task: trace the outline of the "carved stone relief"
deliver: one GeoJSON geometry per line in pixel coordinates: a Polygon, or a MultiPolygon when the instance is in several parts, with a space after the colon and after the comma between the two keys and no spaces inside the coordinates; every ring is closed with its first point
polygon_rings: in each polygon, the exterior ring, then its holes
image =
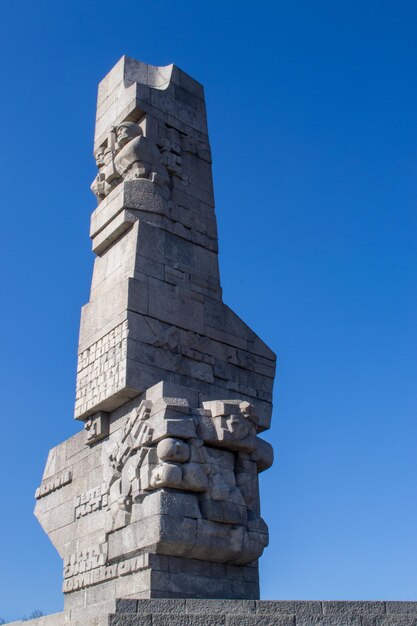
{"type": "Polygon", "coordinates": [[[97,175],[91,186],[91,188],[99,203],[118,185],[125,180],[147,179],[159,187],[159,192],[167,199],[169,195],[169,174],[181,175],[181,159],[179,155],[180,146],[174,142],[163,143],[162,155],[156,143],[144,135],[142,127],[137,123],[130,121],[124,121],[118,126],[112,129],[105,144],[99,147],[95,154],[98,171],[97,175]]]}
{"type": "MultiPolygon", "coordinates": [[[[63,591],[67,593],[146,568],[144,556],[136,557],[124,551],[111,552],[112,536],[125,531],[135,534],[134,524],[142,520],[146,524],[150,514],[146,498],[173,495],[180,511],[176,513],[169,507],[163,510],[157,507],[158,515],[172,515],[167,531],[159,530],[155,540],[163,540],[163,531],[168,533],[167,546],[171,545],[170,533],[176,533],[176,521],[187,515],[181,507],[192,506],[189,522],[198,525],[199,529],[191,556],[222,562],[223,551],[211,553],[217,539],[230,544],[224,558],[226,562],[248,563],[259,557],[268,541],[267,527],[260,516],[258,478],[258,472],[273,463],[271,446],[256,436],[257,417],[251,404],[242,400],[204,401],[201,408],[192,408],[184,397],[160,398],[153,401],[143,400],[122,419],[121,425],[110,433],[108,415],[104,413],[94,415],[87,420],[88,427],[85,445],[90,447],[92,437],[101,447],[102,483],[73,497],[73,522],[81,525],[86,516],[93,517],[90,522],[102,538],[101,542],[76,553],[65,553],[63,591]]],[[[142,550],[140,534],[133,550],[142,550]]],[[[61,478],[64,485],[71,475],[67,471],[61,478]]],[[[58,482],[43,489],[59,488],[58,482]]],[[[168,546],[163,553],[170,554],[168,546]]]]}
{"type": "Polygon", "coordinates": [[[84,424],[84,428],[86,433],[86,443],[90,446],[94,444],[98,441],[107,437],[109,433],[109,417],[107,413],[103,411],[100,411],[92,416],[86,420],[84,424]]]}
{"type": "Polygon", "coordinates": [[[105,478],[109,487],[108,500],[109,516],[106,530],[110,532],[128,524],[130,520],[133,498],[141,491],[140,475],[139,471],[147,452],[146,443],[150,440],[153,431],[147,422],[150,414],[151,402],[144,401],[128,417],[124,426],[120,440],[112,443],[107,451],[107,464],[105,468],[105,478]]]}
{"type": "Polygon", "coordinates": [[[109,513],[106,524],[106,532],[110,533],[129,524],[134,507],[140,506],[140,496],[158,489],[173,489],[200,494],[200,508],[203,517],[216,522],[235,524],[246,524],[248,520],[259,517],[259,502],[257,478],[258,466],[267,467],[272,461],[270,446],[256,437],[255,417],[251,404],[238,400],[205,402],[202,409],[191,410],[186,400],[175,399],[174,409],[166,398],[161,408],[149,401],[143,401],[126,419],[125,423],[116,438],[111,438],[104,446],[105,464],[104,477],[105,481],[100,489],[93,490],[76,499],[76,517],[98,510],[106,504],[109,513]]]}

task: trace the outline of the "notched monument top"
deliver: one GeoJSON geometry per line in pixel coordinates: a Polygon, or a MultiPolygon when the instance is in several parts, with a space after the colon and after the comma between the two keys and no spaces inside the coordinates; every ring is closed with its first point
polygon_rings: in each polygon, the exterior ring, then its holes
{"type": "Polygon", "coordinates": [[[94,149],[96,150],[105,139],[112,126],[128,118],[134,110],[145,113],[152,108],[156,116],[167,121],[175,128],[184,129],[188,126],[199,134],[207,135],[207,125],[205,111],[204,90],[203,86],[173,64],[161,67],[155,67],[129,57],[123,56],[99,84],[98,93],[94,149]]]}
{"type": "Polygon", "coordinates": [[[91,186],[98,204],[91,217],[90,236],[95,257],[90,297],[81,314],[75,417],[83,422],[84,430],[50,451],[42,483],[37,491],[36,515],[63,559],[66,610],[83,609],[82,620],[97,603],[123,598],[259,598],[258,560],[268,543],[268,529],[260,513],[258,474],[272,466],[272,446],[258,436],[270,426],[276,355],[223,301],[218,261],[218,243],[203,87],[173,65],[159,68],[123,56],[99,86],[95,140],[96,176],[91,186]]]}

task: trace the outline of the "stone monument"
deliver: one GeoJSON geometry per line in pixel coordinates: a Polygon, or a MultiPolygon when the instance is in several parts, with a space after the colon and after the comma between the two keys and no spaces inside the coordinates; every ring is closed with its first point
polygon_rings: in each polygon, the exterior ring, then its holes
{"type": "Polygon", "coordinates": [[[83,307],[81,316],[75,416],[85,427],[77,434],[50,451],[41,484],[36,492],[36,515],[63,560],[64,612],[30,621],[33,626],[416,626],[417,602],[357,602],[259,601],[258,559],[268,543],[268,530],[260,511],[258,473],[272,465],[272,448],[259,434],[270,427],[275,355],[239,317],[223,303],[219,277],[217,235],[203,87],[175,66],[153,67],[124,56],[99,85],[94,152],[98,172],[91,186],[99,204],[92,215],[90,232],[95,259],[89,303],[83,307]]]}
{"type": "Polygon", "coordinates": [[[268,530],[260,511],[258,473],[272,465],[272,447],[257,435],[270,427],[276,355],[222,300],[218,262],[218,247],[209,144],[203,87],[175,66],[154,67],[124,56],[99,85],[94,150],[98,171],[91,188],[99,203],[92,215],[90,235],[95,256],[90,299],[81,312],[75,415],[85,428],[50,451],[41,484],[37,490],[35,514],[63,560],[63,588],[66,610],[97,608],[117,599],[185,598],[259,599],[258,560],[268,543],[268,530]]]}

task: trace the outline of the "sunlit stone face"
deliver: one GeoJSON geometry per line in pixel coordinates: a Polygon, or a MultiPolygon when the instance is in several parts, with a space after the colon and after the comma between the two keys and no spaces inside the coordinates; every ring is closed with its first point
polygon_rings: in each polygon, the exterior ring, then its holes
{"type": "Polygon", "coordinates": [[[124,122],[123,124],[119,125],[116,131],[116,136],[119,146],[123,146],[135,137],[142,135],[142,129],[138,125],[131,122],[124,122]]]}
{"type": "Polygon", "coordinates": [[[96,164],[99,169],[105,165],[105,158],[104,160],[105,151],[104,147],[101,147],[96,151],[95,156],[96,164]]]}

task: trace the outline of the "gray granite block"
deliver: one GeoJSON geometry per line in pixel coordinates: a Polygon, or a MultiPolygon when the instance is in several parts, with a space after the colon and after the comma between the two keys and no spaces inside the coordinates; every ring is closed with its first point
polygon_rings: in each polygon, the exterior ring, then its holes
{"type": "Polygon", "coordinates": [[[237,615],[227,615],[226,620],[226,626],[295,626],[295,617],[288,615],[277,614],[271,615],[248,615],[244,614],[240,615],[236,614],[237,615]]]}
{"type": "Polygon", "coordinates": [[[109,615],[108,624],[110,626],[153,626],[153,616],[150,614],[146,614],[138,615],[135,613],[118,613],[109,615]]]}
{"type": "Polygon", "coordinates": [[[215,599],[211,600],[197,599],[188,599],[186,602],[186,609],[187,613],[200,614],[200,613],[209,614],[215,614],[220,613],[229,614],[234,613],[243,614],[248,613],[250,614],[255,613],[255,601],[251,600],[223,600],[215,599]]]}
{"type": "Polygon", "coordinates": [[[415,626],[417,623],[417,615],[415,614],[405,613],[401,614],[397,614],[377,615],[372,615],[362,616],[362,626],[415,626]]]}
{"type": "Polygon", "coordinates": [[[306,613],[296,616],[296,625],[299,626],[361,626],[362,624],[361,615],[346,611],[346,613],[335,614],[331,616],[310,615],[306,613]]]}
{"type": "Polygon", "coordinates": [[[136,613],[138,608],[138,601],[134,599],[116,599],[116,607],[115,609],[116,613],[136,613]]]}
{"type": "Polygon", "coordinates": [[[284,601],[260,600],[256,602],[256,612],[261,614],[265,613],[270,614],[292,614],[298,616],[306,615],[311,616],[317,615],[318,616],[322,616],[322,603],[318,601],[284,601]]]}
{"type": "Polygon", "coordinates": [[[186,613],[186,599],[174,599],[162,598],[158,599],[149,599],[139,600],[137,609],[138,615],[150,613],[154,614],[175,615],[182,615],[186,613]]]}
{"type": "Polygon", "coordinates": [[[152,626],[226,626],[226,617],[220,614],[215,616],[202,614],[177,616],[173,615],[166,616],[157,614],[152,616],[152,626]]]}
{"type": "Polygon", "coordinates": [[[367,601],[325,601],[322,603],[323,609],[323,614],[328,615],[335,614],[339,615],[352,613],[364,615],[375,614],[379,615],[386,613],[385,603],[376,601],[377,602],[367,601]]]}
{"type": "Polygon", "coordinates": [[[387,614],[394,614],[398,613],[405,614],[417,614],[417,601],[388,601],[384,604],[386,604],[386,610],[387,614]]]}

